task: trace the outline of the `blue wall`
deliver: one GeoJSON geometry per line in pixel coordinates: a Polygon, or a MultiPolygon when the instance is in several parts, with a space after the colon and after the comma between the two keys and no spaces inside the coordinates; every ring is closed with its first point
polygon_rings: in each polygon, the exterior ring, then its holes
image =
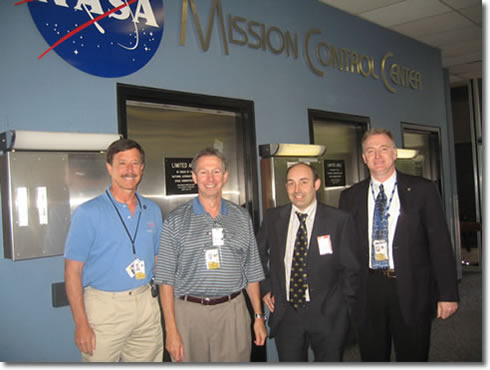
{"type": "MultiPolygon", "coordinates": [[[[12,129],[117,133],[116,82],[202,94],[252,100],[255,106],[257,144],[286,142],[309,143],[307,109],[314,109],[369,116],[373,127],[388,127],[394,132],[397,144],[401,145],[400,121],[441,127],[442,137],[444,184],[447,196],[446,205],[450,210],[454,168],[449,159],[451,143],[448,138],[446,101],[447,81],[442,70],[440,51],[338,11],[314,0],[221,0],[224,13],[263,23],[268,27],[275,26],[298,36],[299,55],[297,59],[229,43],[229,55],[225,55],[215,20],[212,40],[208,51],[202,51],[193,21],[188,19],[186,46],[179,45],[181,0],[165,1],[165,29],[163,39],[155,56],[143,69],[123,78],[100,78],[82,72],[70,65],[52,51],[39,61],[38,56],[49,47],[37,29],[25,4],[14,6],[15,0],[1,0],[0,5],[0,132],[12,129]],[[396,94],[389,92],[380,81],[326,67],[321,68],[326,74],[319,78],[305,64],[303,39],[308,31],[315,28],[322,32],[316,39],[374,57],[378,70],[382,56],[391,51],[396,61],[422,73],[423,91],[400,88],[396,94]]],[[[69,307],[53,308],[51,304],[51,283],[63,281],[63,257],[59,256],[14,262],[0,257],[2,276],[0,283],[0,362],[33,362],[79,361],[80,355],[73,342],[74,327],[69,307]]],[[[201,28],[207,28],[211,0],[197,0],[201,28]]]]}

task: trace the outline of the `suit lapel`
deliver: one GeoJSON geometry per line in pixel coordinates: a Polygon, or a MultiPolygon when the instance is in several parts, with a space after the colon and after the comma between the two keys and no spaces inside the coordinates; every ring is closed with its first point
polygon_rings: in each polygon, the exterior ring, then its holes
{"type": "Polygon", "coordinates": [[[287,238],[289,225],[289,221],[292,207],[290,203],[289,205],[281,209],[279,216],[275,224],[275,231],[278,236],[279,246],[280,249],[278,254],[281,258],[279,265],[284,267],[284,263],[280,262],[285,260],[284,259],[286,248],[287,238]]]}
{"type": "MultiPolygon", "coordinates": [[[[370,233],[368,225],[369,225],[368,204],[370,177],[361,183],[359,197],[359,203],[358,207],[359,217],[355,217],[357,222],[359,222],[359,228],[361,235],[365,236],[368,241],[370,233]]],[[[367,240],[366,244],[370,244],[367,240]]]]}
{"type": "Polygon", "coordinates": [[[308,264],[310,267],[314,260],[312,256],[319,256],[318,243],[316,238],[319,234],[320,225],[324,225],[329,223],[328,216],[325,208],[318,201],[313,226],[311,232],[309,248],[308,253],[308,264]]]}
{"type": "Polygon", "coordinates": [[[408,185],[406,181],[406,177],[401,173],[397,171],[397,180],[398,184],[397,187],[400,204],[400,214],[402,214],[407,207],[407,198],[412,189],[408,185]]]}
{"type": "Polygon", "coordinates": [[[403,231],[403,227],[405,222],[406,214],[408,206],[408,199],[410,194],[412,190],[411,188],[407,183],[407,179],[404,174],[397,171],[397,188],[400,205],[400,211],[395,232],[393,239],[393,242],[397,244],[397,238],[404,234],[403,231]]]}

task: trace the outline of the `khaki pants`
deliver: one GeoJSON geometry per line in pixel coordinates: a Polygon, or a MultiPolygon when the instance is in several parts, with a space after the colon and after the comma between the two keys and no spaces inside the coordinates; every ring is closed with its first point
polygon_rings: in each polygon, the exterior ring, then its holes
{"type": "Polygon", "coordinates": [[[160,310],[158,299],[152,297],[150,286],[146,285],[133,290],[120,292],[107,292],[88,287],[84,289],[84,302],[89,322],[96,335],[96,348],[92,356],[82,352],[82,362],[163,362],[163,340],[160,310]]]}
{"type": "Polygon", "coordinates": [[[246,305],[244,295],[240,294],[239,296],[227,302],[211,306],[207,306],[197,303],[184,301],[177,297],[175,299],[175,311],[177,327],[182,338],[184,349],[184,362],[249,362],[251,354],[251,332],[250,328],[251,322],[250,315],[246,305]]]}

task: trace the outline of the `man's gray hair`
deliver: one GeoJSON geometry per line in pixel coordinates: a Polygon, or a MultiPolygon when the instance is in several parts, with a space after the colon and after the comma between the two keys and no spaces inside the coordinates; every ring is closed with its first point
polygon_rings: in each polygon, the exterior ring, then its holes
{"type": "Polygon", "coordinates": [[[394,139],[392,134],[390,130],[383,128],[371,128],[365,132],[362,138],[362,149],[364,152],[364,144],[367,139],[372,136],[377,135],[381,135],[383,134],[387,136],[391,139],[394,148],[396,147],[394,139]]]}
{"type": "Polygon", "coordinates": [[[223,171],[226,172],[227,168],[227,160],[223,153],[218,150],[214,148],[208,147],[198,152],[194,157],[191,163],[191,167],[193,172],[196,172],[197,163],[200,158],[206,156],[215,156],[219,158],[222,162],[223,166],[223,171]]]}

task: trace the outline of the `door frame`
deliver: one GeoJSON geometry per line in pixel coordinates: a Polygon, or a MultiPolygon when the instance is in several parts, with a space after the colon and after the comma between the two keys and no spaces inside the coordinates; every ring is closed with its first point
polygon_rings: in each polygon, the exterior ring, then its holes
{"type": "Polygon", "coordinates": [[[247,201],[245,207],[248,211],[251,217],[254,226],[254,230],[257,230],[259,225],[259,207],[258,184],[256,138],[254,106],[254,101],[182,92],[117,83],[117,100],[118,128],[119,132],[123,137],[127,138],[128,133],[127,124],[127,115],[126,102],[130,100],[135,101],[205,109],[229,111],[236,113],[240,118],[240,125],[241,131],[237,134],[242,140],[244,151],[243,155],[245,174],[244,172],[245,194],[247,201]]]}
{"type": "MultiPolygon", "coordinates": [[[[340,123],[344,123],[350,125],[355,124],[362,128],[363,134],[371,128],[371,124],[370,117],[344,113],[325,111],[314,109],[308,109],[309,133],[310,143],[315,145],[314,138],[314,121],[319,120],[332,121],[334,120],[340,123]]],[[[367,168],[361,158],[358,159],[361,161],[359,176],[359,181],[360,181],[367,177],[368,173],[367,168]],[[364,169],[363,171],[360,169],[364,169]]],[[[362,148],[359,148],[359,149],[362,154],[362,148]]]]}
{"type": "Polygon", "coordinates": [[[438,138],[437,146],[438,144],[437,158],[439,170],[440,188],[441,198],[444,199],[445,189],[443,178],[444,178],[444,171],[442,163],[442,149],[441,132],[441,128],[433,126],[419,124],[415,124],[406,122],[401,122],[401,131],[402,147],[405,148],[405,141],[404,134],[407,130],[417,132],[424,133],[437,134],[437,140],[438,138]]]}

